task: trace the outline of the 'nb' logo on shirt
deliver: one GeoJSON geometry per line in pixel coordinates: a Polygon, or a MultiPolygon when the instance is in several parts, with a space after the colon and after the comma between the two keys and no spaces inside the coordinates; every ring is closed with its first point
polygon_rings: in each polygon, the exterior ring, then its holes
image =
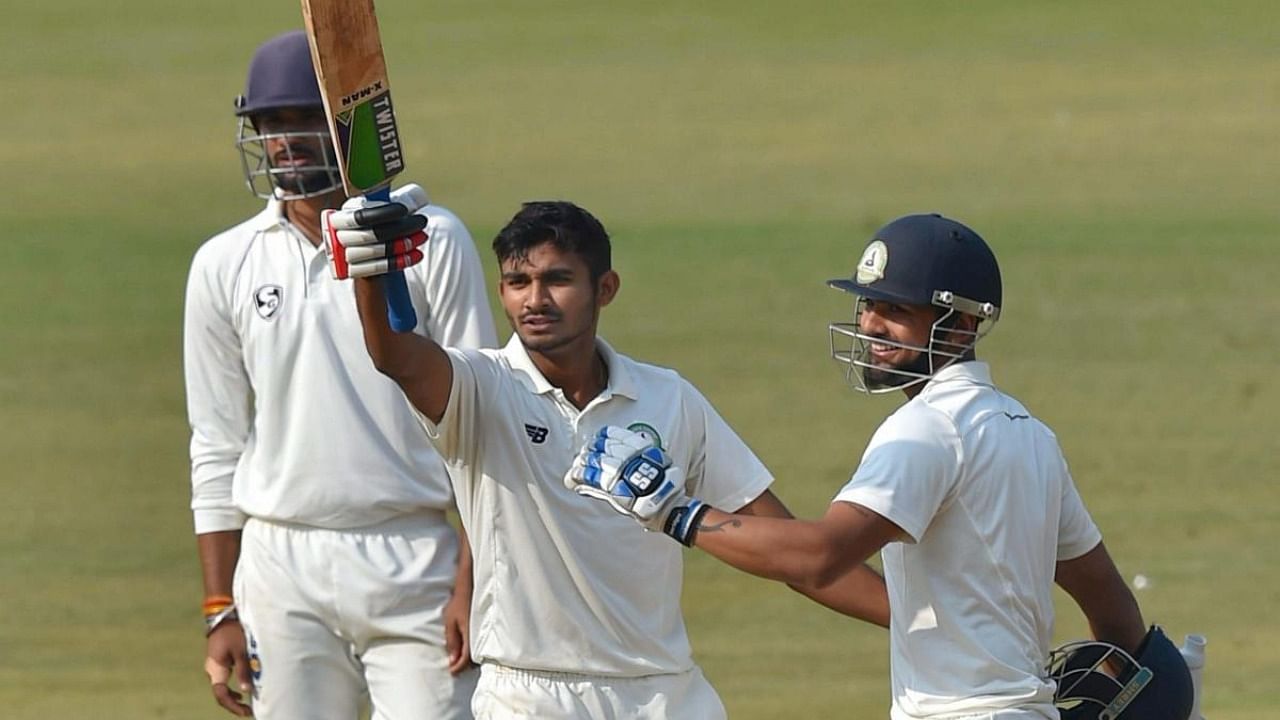
{"type": "Polygon", "coordinates": [[[544,443],[549,432],[548,428],[538,426],[525,423],[524,428],[532,443],[536,445],[544,443]]]}

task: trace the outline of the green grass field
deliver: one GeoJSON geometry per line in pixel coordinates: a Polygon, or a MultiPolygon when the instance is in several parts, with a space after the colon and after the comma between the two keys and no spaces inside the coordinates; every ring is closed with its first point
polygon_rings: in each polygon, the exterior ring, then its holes
{"type": "MultiPolygon", "coordinates": [[[[1280,331],[1276,121],[1280,114],[1279,6],[1266,2],[702,2],[417,2],[380,0],[379,7],[411,178],[466,218],[483,246],[523,199],[573,198],[612,228],[624,292],[605,318],[604,333],[625,353],[680,369],[701,387],[778,475],[777,492],[799,515],[817,515],[851,472],[871,431],[899,399],[868,399],[847,390],[827,351],[826,323],[849,318],[848,300],[821,283],[849,271],[871,229],[902,213],[938,209],[982,231],[1002,259],[1006,286],[1005,319],[981,348],[1002,384],[1057,429],[1083,492],[1124,572],[1152,579],[1138,595],[1148,619],[1210,638],[1205,713],[1213,720],[1254,720],[1274,714],[1274,678],[1280,675],[1280,574],[1269,547],[1280,519],[1274,422],[1280,394],[1274,371],[1280,331]]],[[[201,671],[200,586],[190,525],[179,321],[187,262],[200,241],[258,208],[240,179],[231,104],[255,44],[301,22],[296,2],[69,2],[13,6],[0,29],[0,79],[11,104],[0,146],[0,309],[0,453],[7,510],[0,525],[0,705],[6,718],[219,718],[201,671]]],[[[736,718],[885,718],[889,704],[886,636],[692,553],[684,600],[697,656],[736,718]]],[[[1058,635],[1065,640],[1085,633],[1079,613],[1062,597],[1058,635]]]]}

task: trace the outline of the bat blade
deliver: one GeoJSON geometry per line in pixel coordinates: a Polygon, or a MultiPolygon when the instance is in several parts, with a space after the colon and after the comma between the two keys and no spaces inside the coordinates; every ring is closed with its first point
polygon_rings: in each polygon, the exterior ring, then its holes
{"type": "Polygon", "coordinates": [[[393,177],[405,168],[391,97],[390,88],[373,0],[302,0],[303,12],[317,76],[345,187],[349,195],[365,194],[390,184],[393,177]]]}
{"type": "MultiPolygon", "coordinates": [[[[314,66],[343,183],[348,196],[365,195],[374,200],[388,201],[391,181],[405,166],[373,0],[300,0],[314,66]]],[[[390,325],[398,332],[409,332],[417,326],[417,320],[403,274],[397,271],[386,274],[386,292],[390,325]]]]}

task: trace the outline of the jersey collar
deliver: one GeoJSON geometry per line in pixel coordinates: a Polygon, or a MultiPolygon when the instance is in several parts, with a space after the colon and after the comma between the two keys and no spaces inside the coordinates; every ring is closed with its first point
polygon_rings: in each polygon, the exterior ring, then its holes
{"type": "MultiPolygon", "coordinates": [[[[626,359],[615,351],[604,339],[597,336],[595,340],[597,349],[605,361],[608,372],[608,383],[599,398],[606,399],[612,395],[621,395],[634,400],[637,396],[634,380],[626,359]]],[[[543,375],[529,356],[517,334],[513,332],[502,352],[508,359],[512,368],[521,372],[532,385],[532,389],[539,394],[545,394],[558,390],[543,375]]]]}
{"type": "Polygon", "coordinates": [[[270,199],[263,210],[250,221],[252,228],[258,231],[265,231],[281,225],[287,224],[284,213],[284,204],[280,200],[274,199],[270,199]]]}
{"type": "Polygon", "coordinates": [[[927,394],[942,384],[957,381],[966,383],[993,386],[989,364],[985,362],[973,360],[955,363],[946,367],[934,374],[925,387],[921,395],[927,394]]]}

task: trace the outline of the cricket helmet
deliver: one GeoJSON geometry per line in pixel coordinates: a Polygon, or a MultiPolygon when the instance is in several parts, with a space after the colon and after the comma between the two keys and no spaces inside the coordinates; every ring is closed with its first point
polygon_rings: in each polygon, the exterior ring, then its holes
{"type": "Polygon", "coordinates": [[[247,183],[251,192],[260,197],[290,200],[326,194],[341,187],[341,176],[334,154],[328,129],[288,129],[260,127],[263,114],[281,110],[323,110],[323,103],[306,35],[299,30],[284,33],[270,39],[257,48],[250,62],[244,93],[235,97],[235,112],[239,119],[237,142],[247,183]]]}
{"type": "Polygon", "coordinates": [[[853,322],[829,324],[832,357],[849,365],[848,378],[856,389],[871,393],[889,392],[926,381],[938,371],[965,356],[999,319],[1002,301],[1002,285],[999,267],[991,248],[976,232],[957,221],[935,214],[915,214],[901,217],[880,228],[866,245],[851,277],[828,280],[828,286],[859,296],[853,322]],[[863,334],[858,325],[867,300],[896,304],[935,307],[940,310],[927,346],[914,346],[863,334]],[[868,348],[872,342],[920,352],[920,362],[910,367],[895,368],[872,365],[868,348]],[[975,331],[954,327],[956,314],[969,314],[980,320],[975,331]],[[877,384],[868,380],[868,370],[880,371],[888,380],[877,384]]]}
{"type": "Polygon", "coordinates": [[[1056,683],[1054,700],[1063,720],[1188,720],[1194,704],[1194,689],[1190,672],[1182,655],[1159,627],[1152,625],[1133,656],[1111,643],[1088,641],[1068,643],[1052,651],[1046,669],[1049,678],[1056,683]]]}

